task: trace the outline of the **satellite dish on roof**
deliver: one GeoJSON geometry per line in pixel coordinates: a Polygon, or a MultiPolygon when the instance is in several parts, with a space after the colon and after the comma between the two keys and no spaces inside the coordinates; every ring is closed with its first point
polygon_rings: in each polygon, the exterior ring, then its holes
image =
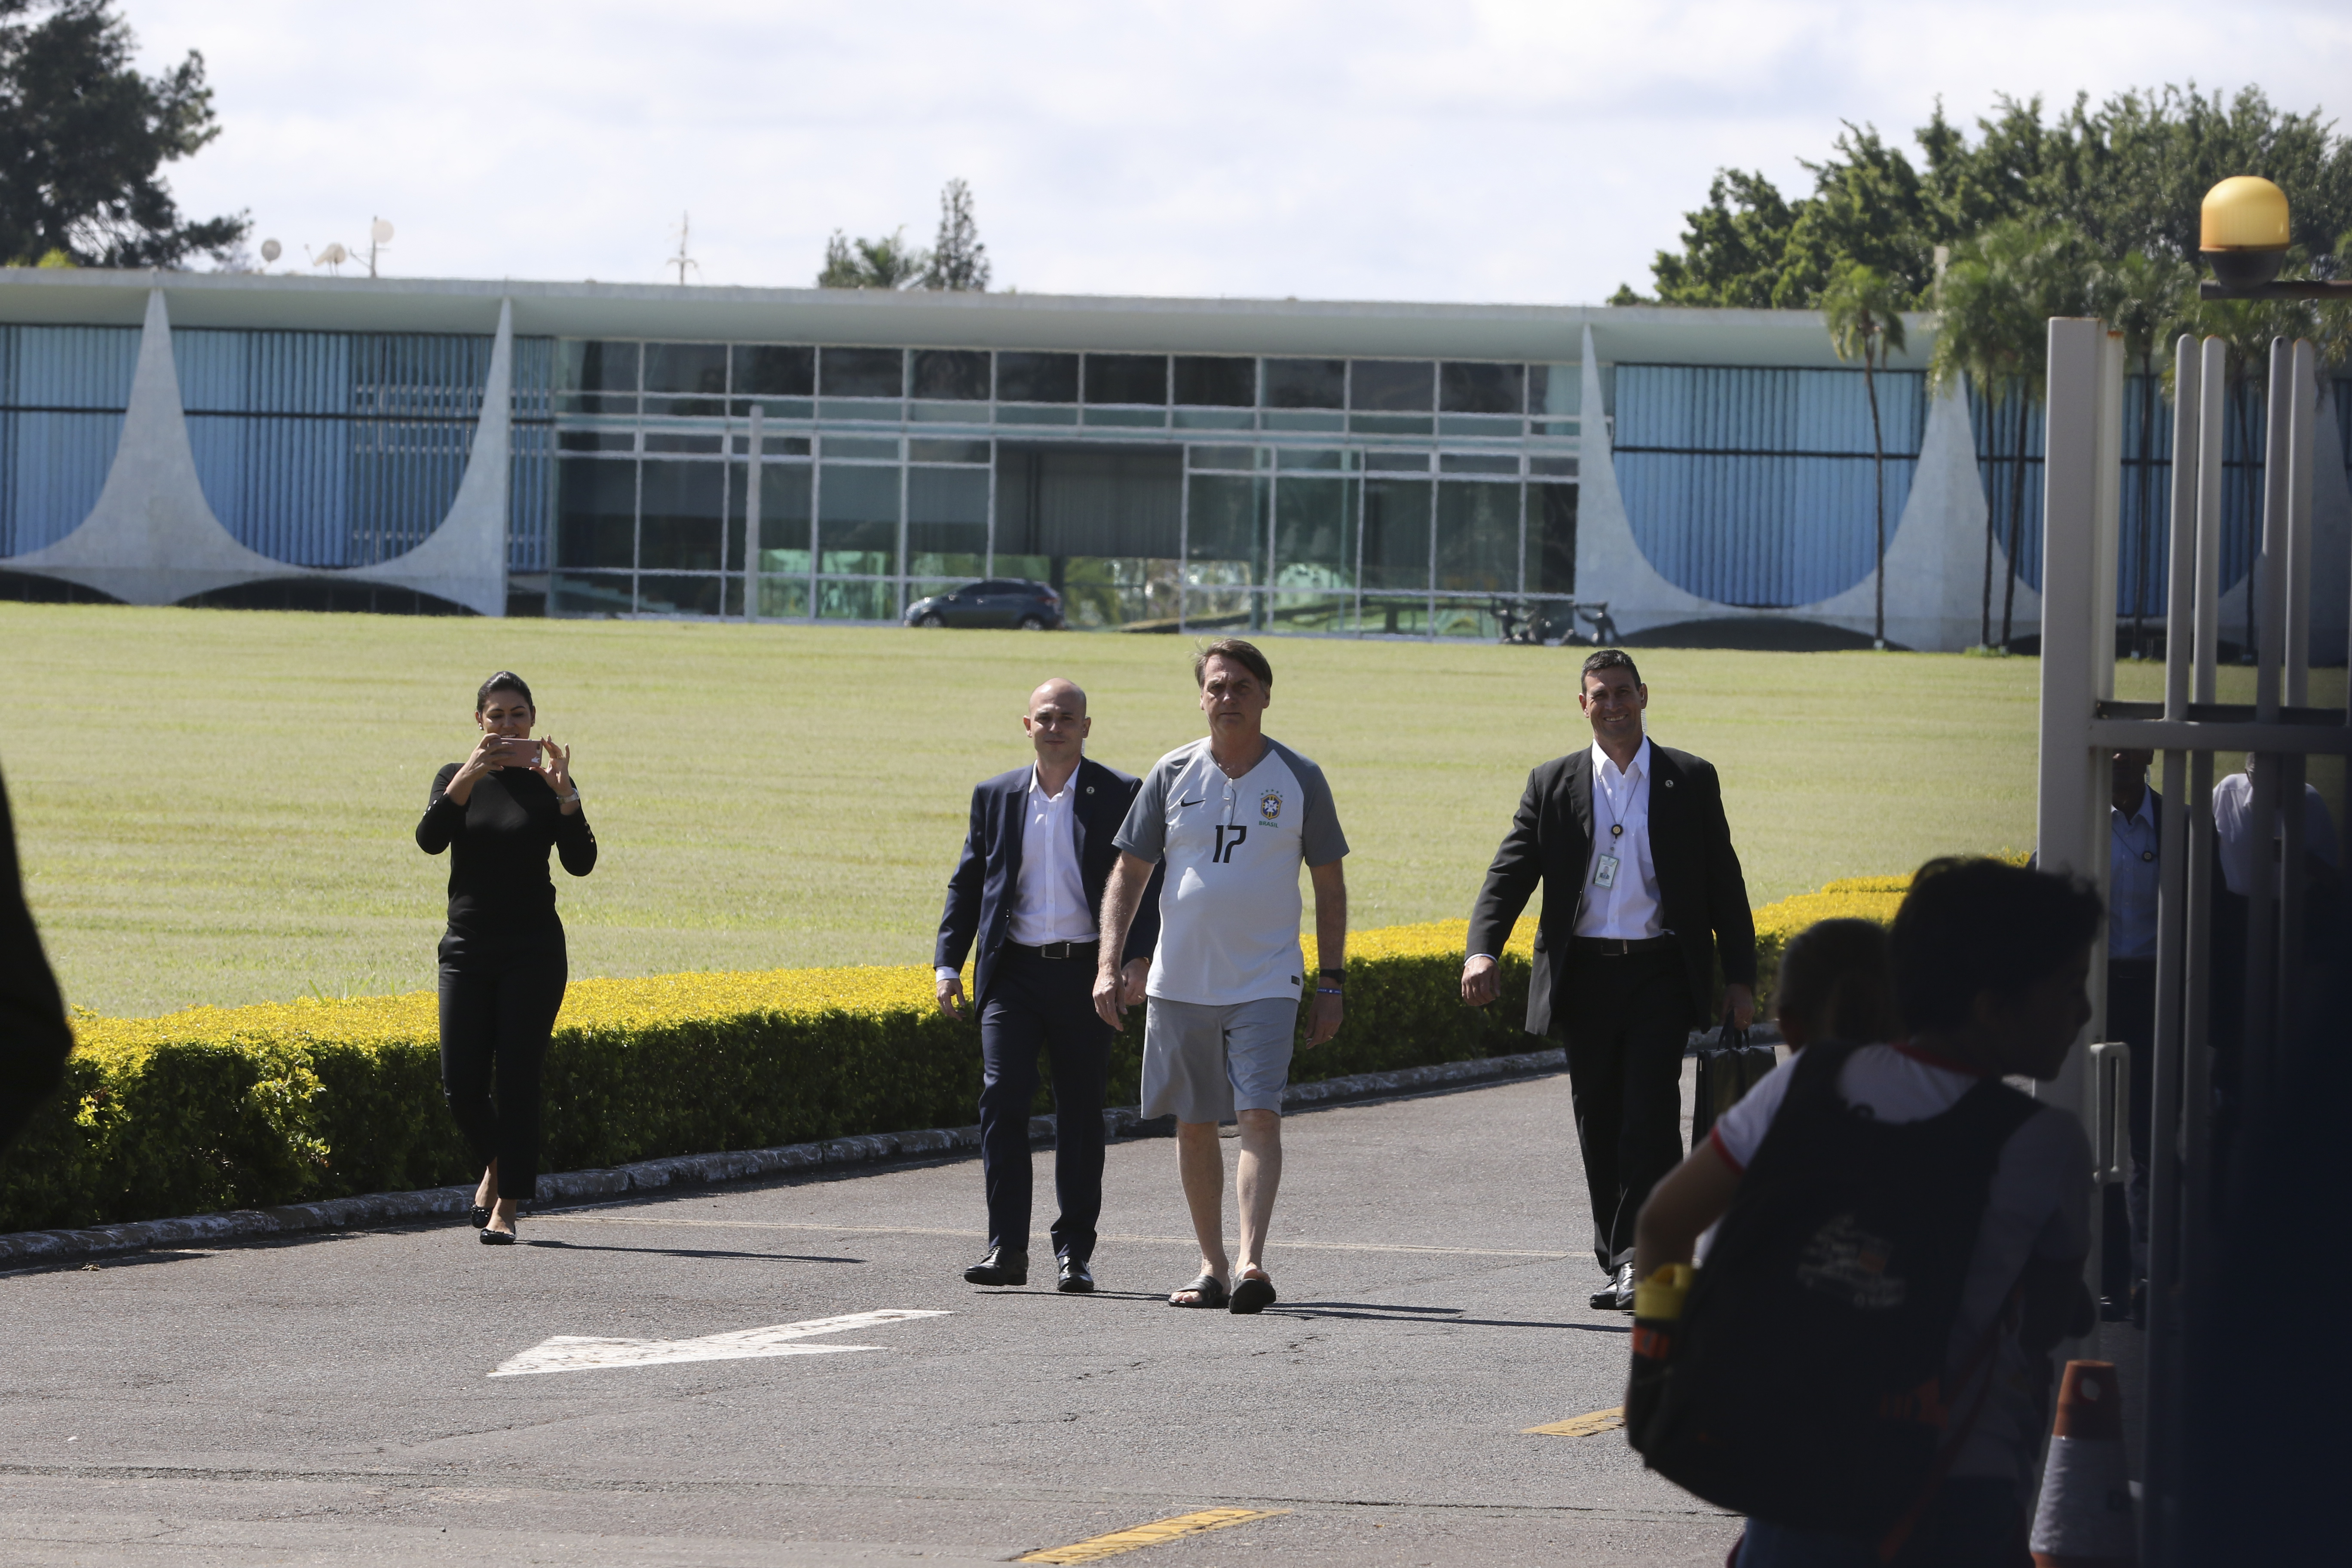
{"type": "Polygon", "coordinates": [[[259,249],[260,256],[265,263],[275,263],[284,252],[279,241],[274,238],[268,238],[263,241],[259,249]]]}
{"type": "Polygon", "coordinates": [[[394,226],[387,220],[377,218],[373,221],[371,231],[372,243],[379,246],[390,243],[394,239],[394,226]]]}

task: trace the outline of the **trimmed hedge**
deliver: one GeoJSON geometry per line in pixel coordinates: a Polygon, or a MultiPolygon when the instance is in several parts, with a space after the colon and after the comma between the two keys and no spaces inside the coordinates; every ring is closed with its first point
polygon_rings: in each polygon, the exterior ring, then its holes
{"type": "MultiPolygon", "coordinates": [[[[441,1098],[434,994],[195,1009],[144,1021],[81,1016],[64,1088],[0,1161],[0,1232],[130,1220],[464,1183],[477,1177],[441,1098]]],[[[569,988],[545,1069],[543,1169],[559,1170],[971,1121],[981,1084],[977,1029],[937,1013],[929,969],[911,966],[575,981],[569,988]]],[[[1335,1040],[1294,1060],[1295,1082],[1522,1050],[1532,925],[1524,923],[1504,957],[1503,999],[1485,1010],[1461,1007],[1457,989],[1467,922],[1447,921],[1351,935],[1347,1022],[1335,1040]]],[[[1845,882],[1757,911],[1760,952],[1767,974],[1788,934],[1831,913],[1890,918],[1906,878],[1845,882]]],[[[1134,1103],[1139,1095],[1140,1016],[1133,1012],[1112,1050],[1111,1103],[1134,1103]]]]}

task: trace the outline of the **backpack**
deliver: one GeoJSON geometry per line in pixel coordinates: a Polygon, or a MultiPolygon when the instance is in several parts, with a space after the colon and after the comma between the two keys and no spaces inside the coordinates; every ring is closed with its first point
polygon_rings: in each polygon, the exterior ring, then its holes
{"type": "Polygon", "coordinates": [[[1994,1078],[1980,1081],[1943,1114],[1916,1122],[1886,1125],[1841,1101],[1837,1078],[1856,1047],[1819,1043],[1801,1053],[1784,1101],[1741,1183],[1676,1321],[1636,1324],[1635,1372],[1627,1404],[1629,1436],[1649,1467],[1707,1501],[1785,1526],[1882,1539],[1926,1505],[1984,1398],[1957,1414],[1949,1403],[1990,1355],[2000,1319],[1947,1384],[1952,1327],[2001,1148],[2038,1106],[1994,1078]]]}

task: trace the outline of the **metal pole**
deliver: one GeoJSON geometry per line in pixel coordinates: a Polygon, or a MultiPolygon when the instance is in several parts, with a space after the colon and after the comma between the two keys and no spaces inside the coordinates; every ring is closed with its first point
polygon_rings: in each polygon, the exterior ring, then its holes
{"type": "MultiPolygon", "coordinates": [[[[2109,865],[2104,824],[2105,796],[2092,758],[2089,727],[2102,686],[2101,667],[2112,681],[2113,621],[2097,624],[2097,563],[2113,555],[2099,549],[2101,526],[2113,521],[2100,503],[2113,495],[2098,479],[2103,458],[2113,451],[2105,426],[2119,423],[2120,412],[2106,397],[2111,342],[2105,324],[2095,319],[2061,319],[2049,321],[2037,843],[2038,864],[2045,870],[2076,873],[2104,883],[2109,865]]],[[[2057,1079],[2035,1092],[2081,1116],[2087,1109],[2083,1054],[2070,1052],[2057,1079]]],[[[2103,1000],[2103,955],[2094,954],[2094,1008],[2103,1000]]]]}
{"type": "Polygon", "coordinates": [[[2287,579],[2284,702],[2300,707],[2308,702],[2312,579],[2316,566],[2312,532],[2314,479],[2315,427],[2318,415],[2315,356],[2312,342],[2299,339],[2293,344],[2289,380],[2288,444],[2291,464],[2288,484],[2287,579]]]}
{"type": "Polygon", "coordinates": [[[748,621],[759,618],[758,604],[763,475],[763,405],[754,402],[751,407],[749,422],[749,454],[744,530],[744,618],[748,621]]]}
{"type": "Polygon", "coordinates": [[[2215,702],[2222,514],[2224,431],[2227,410],[2227,345],[2221,338],[2205,338],[2200,350],[2196,558],[2196,600],[2193,627],[2194,660],[2190,701],[2200,703],[2215,702]]]}
{"type": "MultiPolygon", "coordinates": [[[[2176,1448],[2181,1416],[2179,1289],[2184,1278],[2180,1128],[2185,1022],[2181,1006],[2187,974],[2201,971],[2201,955],[2188,945],[2188,754],[2169,750],[2161,755],[2158,919],[2149,1162],[2147,1397],[2142,1401],[2145,1535],[2154,1563],[2168,1560],[2168,1541],[2177,1534],[2178,1461],[2176,1448]]],[[[2200,361],[2196,340],[2184,333],[2176,343],[2175,417],[2168,544],[2165,714],[2168,720],[2185,720],[2193,660],[2195,594],[2195,547],[2200,361]]]]}
{"type": "Polygon", "coordinates": [[[2285,613],[2291,472],[2292,468],[2289,413],[2293,401],[2292,352],[2286,338],[2273,338],[2270,358],[2266,425],[2263,510],[2252,588],[2257,626],[2256,722],[2270,723],[2278,720],[2286,637],[2285,613]]]}

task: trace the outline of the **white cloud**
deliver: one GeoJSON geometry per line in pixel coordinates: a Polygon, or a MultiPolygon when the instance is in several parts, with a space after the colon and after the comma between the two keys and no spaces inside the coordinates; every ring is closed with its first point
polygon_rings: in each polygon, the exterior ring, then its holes
{"type": "Polygon", "coordinates": [[[806,284],[833,228],[929,240],[943,181],[971,179],[999,280],[1031,291],[1589,302],[1635,281],[1722,164],[1763,168],[1793,192],[1846,119],[1906,141],[1938,97],[1961,119],[1988,110],[1999,91],[2051,99],[2194,79],[2210,89],[2258,82],[2284,107],[2333,109],[2352,58],[2352,10],[2322,4],[1843,4],[1725,0],[1686,4],[848,4],[422,3],[335,8],[279,0],[127,0],[150,68],[193,47],[205,51],[224,131],[216,144],[169,173],[185,209],[199,216],[244,207],[290,251],[362,240],[372,214],[399,225],[384,267],[406,275],[661,279],[680,212],[690,210],[701,282],[806,284]]]}

